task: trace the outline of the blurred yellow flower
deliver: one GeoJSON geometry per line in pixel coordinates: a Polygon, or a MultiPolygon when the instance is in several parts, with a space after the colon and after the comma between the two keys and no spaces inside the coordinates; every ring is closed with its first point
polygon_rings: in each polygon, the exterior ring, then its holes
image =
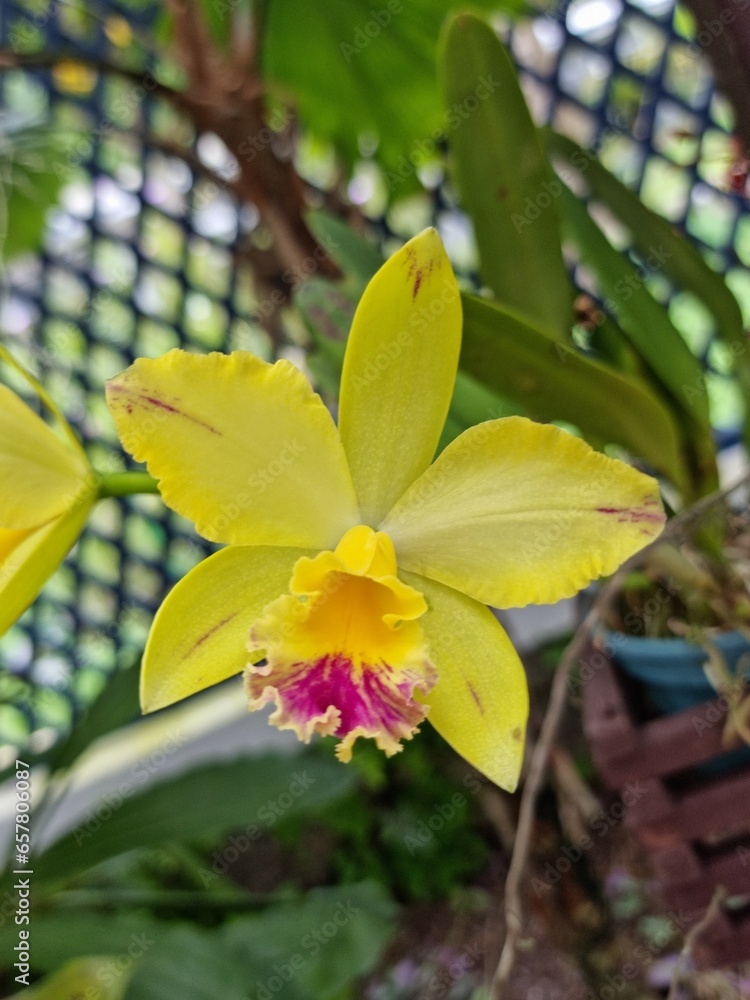
{"type": "Polygon", "coordinates": [[[52,76],[59,90],[65,93],[84,96],[92,92],[96,84],[97,78],[96,71],[79,62],[72,60],[64,60],[52,68],[52,76]]]}
{"type": "Polygon", "coordinates": [[[0,635],[4,634],[33,601],[48,578],[60,564],[83,530],[89,510],[97,496],[97,479],[71,428],[36,380],[21,368],[4,349],[0,348],[0,357],[22,373],[54,417],[61,432],[61,437],[6,385],[0,385],[0,635]]]}

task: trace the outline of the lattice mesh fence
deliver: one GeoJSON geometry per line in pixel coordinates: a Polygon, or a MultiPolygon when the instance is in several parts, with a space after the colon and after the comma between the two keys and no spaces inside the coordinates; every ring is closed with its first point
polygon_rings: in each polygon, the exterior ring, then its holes
{"type": "MultiPolygon", "coordinates": [[[[750,219],[742,160],[731,134],[732,112],[727,100],[714,89],[710,67],[692,37],[691,17],[671,0],[574,0],[560,5],[553,14],[527,21],[513,32],[513,53],[526,78],[527,95],[537,117],[587,147],[595,149],[604,165],[641,196],[644,203],[691,236],[715,269],[725,274],[747,321],[750,314],[750,219]]],[[[731,366],[724,345],[713,341],[711,321],[692,296],[684,292],[674,295],[665,278],[644,268],[642,275],[656,295],[669,302],[672,318],[695,352],[703,358],[708,371],[706,384],[720,441],[735,442],[740,401],[726,376],[731,366]]],[[[621,246],[629,245],[627,234],[610,224],[610,233],[621,246]]],[[[585,289],[589,277],[579,270],[576,280],[585,289]]]]}
{"type": "MultiPolygon", "coordinates": [[[[2,134],[21,118],[50,116],[64,132],[63,181],[57,206],[48,221],[42,255],[16,259],[7,270],[0,305],[0,331],[17,356],[37,373],[86,442],[95,467],[107,472],[122,468],[123,457],[102,399],[102,383],[140,355],[155,356],[185,343],[199,350],[244,348],[270,358],[273,347],[260,326],[248,268],[234,264],[242,241],[264,238],[256,214],[174,154],[175,145],[192,149],[195,163],[223,170],[222,153],[210,136],[196,141],[189,124],[153,93],[152,77],[126,79],[64,65],[0,75],[2,134]]],[[[726,273],[747,314],[750,310],[750,219],[742,192],[730,189],[733,155],[728,104],[714,92],[706,64],[690,45],[687,18],[668,0],[576,0],[550,13],[527,19],[512,31],[512,47],[536,116],[599,151],[606,165],[643,195],[644,200],[700,241],[713,265],[726,273]]],[[[119,659],[138,655],[154,611],[166,589],[209,550],[187,523],[164,509],[157,497],[101,502],[76,550],[46,588],[40,600],[0,642],[0,743],[43,749],[100,688],[119,659]]],[[[153,31],[156,12],[147,1],[80,5],[58,0],[6,0],[0,9],[0,47],[17,51],[86,52],[94,58],[121,60],[153,31]]],[[[362,164],[349,191],[385,236],[434,219],[459,251],[462,220],[437,192],[416,213],[396,204],[386,214],[373,191],[371,164],[362,164]]],[[[711,340],[708,321],[678,294],[670,305],[686,336],[718,371],[711,389],[718,425],[731,431],[738,403],[721,375],[726,360],[711,340]]],[[[299,351],[291,329],[288,352],[299,351]]]]}

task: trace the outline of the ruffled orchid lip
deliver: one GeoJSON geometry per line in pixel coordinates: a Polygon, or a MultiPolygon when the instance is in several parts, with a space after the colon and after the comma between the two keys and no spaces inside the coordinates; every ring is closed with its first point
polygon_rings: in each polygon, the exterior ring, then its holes
{"type": "Polygon", "coordinates": [[[270,604],[250,631],[250,650],[257,656],[264,655],[265,661],[246,668],[246,687],[251,711],[272,702],[277,706],[269,721],[281,729],[292,729],[307,743],[314,733],[339,736],[338,758],[349,761],[353,744],[359,736],[372,738],[388,756],[401,750],[401,740],[412,738],[429,709],[414,697],[427,694],[437,681],[437,673],[429,658],[425,638],[417,619],[428,609],[421,594],[398,579],[395,555],[390,538],[363,525],[348,530],[334,552],[321,552],[314,558],[302,557],[294,567],[289,593],[270,604]]]}
{"type": "Polygon", "coordinates": [[[271,723],[281,729],[292,729],[307,744],[314,733],[339,737],[341,741],[336,748],[337,757],[344,761],[350,760],[354,742],[359,736],[374,738],[377,746],[389,756],[401,750],[400,741],[412,738],[427,714],[427,707],[414,699],[415,692],[426,694],[435,682],[436,673],[427,659],[421,673],[415,669],[396,672],[388,663],[370,664],[355,663],[344,654],[332,653],[314,661],[294,663],[285,668],[283,677],[279,675],[278,667],[270,663],[249,668],[246,674],[246,687],[249,697],[249,706],[252,711],[274,701],[277,707],[270,719],[271,723]]]}

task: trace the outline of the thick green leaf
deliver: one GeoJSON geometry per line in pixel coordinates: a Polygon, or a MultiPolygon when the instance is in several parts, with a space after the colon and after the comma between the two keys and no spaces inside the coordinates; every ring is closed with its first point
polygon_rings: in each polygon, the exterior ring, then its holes
{"type": "Polygon", "coordinates": [[[437,449],[438,453],[457,436],[470,427],[487,420],[518,414],[522,412],[520,407],[504,399],[482,382],[459,369],[456,379],[448,417],[437,449]]]}
{"type": "Polygon", "coordinates": [[[620,329],[612,317],[602,311],[597,323],[591,334],[590,341],[591,348],[604,360],[619,371],[625,374],[630,374],[642,379],[650,376],[640,356],[633,348],[628,339],[620,329]]]}
{"type": "Polygon", "coordinates": [[[561,172],[570,167],[585,180],[593,196],[607,206],[630,230],[635,247],[644,259],[651,253],[658,252],[663,263],[663,271],[679,286],[691,292],[702,301],[714,318],[718,332],[727,343],[746,346],[741,312],[738,303],[720,275],[711,269],[696,248],[665,219],[648,208],[638,197],[600,164],[593,154],[585,151],[571,140],[548,129],[543,129],[542,133],[550,155],[558,156],[562,163],[561,172]]]}
{"type": "Polygon", "coordinates": [[[350,992],[357,979],[373,970],[377,965],[384,948],[393,935],[396,908],[384,889],[374,882],[314,889],[302,900],[279,904],[256,916],[239,918],[227,926],[225,940],[240,955],[262,954],[267,965],[266,979],[274,974],[299,985],[305,996],[319,1000],[336,1000],[354,995],[350,992]]]}
{"type": "Polygon", "coordinates": [[[260,915],[236,919],[217,930],[209,931],[187,926],[164,931],[140,960],[124,1000],[233,1000],[280,995],[289,1000],[338,1000],[355,996],[351,991],[358,979],[376,967],[384,948],[393,935],[396,908],[383,888],[371,882],[310,890],[305,898],[272,905],[260,915]]]}
{"type": "MultiPolygon", "coordinates": [[[[390,193],[399,195],[415,184],[416,167],[435,154],[440,136],[451,126],[442,114],[434,82],[438,36],[443,19],[452,6],[450,0],[331,0],[324,3],[311,3],[307,0],[285,0],[268,4],[262,54],[263,76],[276,94],[293,98],[303,121],[317,137],[331,141],[350,166],[361,157],[360,142],[367,135],[370,148],[376,144],[375,158],[385,169],[390,193]]],[[[521,0],[481,0],[480,6],[490,9],[520,10],[521,0]]]]}
{"type": "MultiPolygon", "coordinates": [[[[579,178],[584,178],[592,195],[606,206],[629,229],[634,246],[643,258],[658,253],[664,272],[675,285],[695,295],[705,306],[714,319],[718,335],[728,344],[746,402],[746,408],[750,410],[750,356],[744,331],[742,314],[736,299],[721,276],[708,265],[695,246],[675,229],[668,221],[646,207],[640,199],[600,164],[593,154],[585,151],[569,139],[545,128],[542,132],[549,154],[560,159],[560,170],[564,177],[566,169],[573,169],[579,178]]],[[[703,380],[693,387],[702,390],[703,380]]]]}
{"type": "Polygon", "coordinates": [[[68,962],[54,974],[47,977],[31,989],[18,994],[14,1000],[19,1000],[22,996],[26,1000],[84,1000],[89,997],[98,1000],[122,1000],[133,968],[120,971],[117,964],[120,956],[99,956],[76,959],[68,962]]]}
{"type": "Polygon", "coordinates": [[[544,420],[563,420],[574,424],[594,442],[618,444],[682,486],[685,478],[676,425],[668,408],[638,380],[615,371],[572,348],[557,342],[512,313],[476,296],[463,294],[464,328],[461,364],[463,369],[521,407],[533,417],[544,420]]]}
{"type": "Polygon", "coordinates": [[[596,277],[605,306],[615,317],[619,326],[648,367],[658,379],[672,403],[698,426],[707,429],[709,425],[708,406],[705,394],[691,391],[702,384],[703,369],[671,321],[665,308],[655,300],[646,286],[645,277],[624,254],[615,249],[590,215],[586,207],[561,181],[561,189],[559,197],[565,234],[575,246],[582,261],[596,277]]]}
{"type": "Polygon", "coordinates": [[[446,112],[453,124],[448,133],[455,176],[464,208],[472,219],[480,255],[482,277],[500,303],[529,318],[532,323],[564,342],[571,326],[572,292],[563,260],[554,191],[557,184],[532,121],[511,60],[493,31],[478,18],[463,14],[450,20],[443,40],[441,64],[442,87],[446,112]]]}
{"type": "Polygon", "coordinates": [[[143,793],[123,796],[117,806],[108,808],[100,820],[82,824],[33,859],[35,878],[62,878],[124,852],[139,847],[154,847],[170,841],[183,841],[200,836],[216,836],[233,829],[241,830],[249,837],[248,831],[263,830],[275,822],[280,812],[291,815],[303,811],[315,811],[336,801],[351,789],[356,779],[355,772],[334,761],[302,755],[284,756],[268,754],[199,768],[148,787],[143,793]]]}
{"type": "MultiPolygon", "coordinates": [[[[249,985],[261,980],[265,970],[261,955],[249,952],[241,959],[235,956],[217,931],[208,931],[190,926],[171,928],[146,952],[135,971],[125,995],[125,1000],[219,1000],[247,1000],[248,996],[256,996],[255,988],[250,993],[249,985]]],[[[289,994],[291,1000],[304,1000],[292,990],[289,994]]]]}

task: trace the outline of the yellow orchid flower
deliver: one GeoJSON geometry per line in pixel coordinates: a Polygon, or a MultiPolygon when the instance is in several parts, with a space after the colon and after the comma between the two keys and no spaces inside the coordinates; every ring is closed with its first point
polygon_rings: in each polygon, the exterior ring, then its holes
{"type": "Polygon", "coordinates": [[[97,496],[96,479],[80,444],[63,416],[38,382],[16,362],[4,348],[0,348],[0,357],[17,370],[30,384],[44,405],[50,410],[63,436],[59,436],[10,388],[0,384],[0,635],[4,634],[32,602],[73,545],[85,525],[88,513],[97,496]]]}
{"type": "Polygon", "coordinates": [[[520,771],[529,698],[523,668],[505,632],[486,605],[505,607],[556,601],[613,569],[658,534],[664,521],[657,482],[557,428],[516,417],[488,421],[465,432],[432,461],[449,407],[459,356],[462,313],[458,286],[437,233],[428,229],[397,252],[371,280],[355,313],[342,375],[339,429],[303,375],[285,360],[271,365],[245,352],[199,356],[175,350],[155,360],[140,359],[106,386],[109,406],[124,447],[158,479],[165,503],[192,520],[203,537],[228,545],[194,568],[173,588],[155,618],[143,660],[140,695],[144,712],[159,709],[243,670],[251,710],[274,702],[271,722],[308,740],[314,732],[338,736],[337,756],[348,761],[357,737],[371,737],[390,756],[412,737],[425,716],[464,758],[505,789],[515,789],[520,771]]]}

